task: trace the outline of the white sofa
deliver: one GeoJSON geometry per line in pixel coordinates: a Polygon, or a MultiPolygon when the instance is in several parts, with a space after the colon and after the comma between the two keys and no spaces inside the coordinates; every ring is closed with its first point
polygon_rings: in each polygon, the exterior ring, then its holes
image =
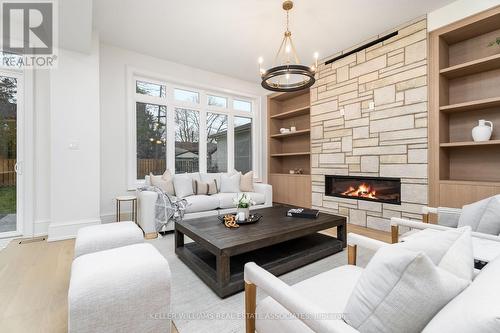
{"type": "MultiPolygon", "coordinates": [[[[208,216],[216,216],[220,214],[225,214],[237,211],[232,200],[241,193],[218,193],[211,195],[194,195],[183,198],[189,203],[183,219],[191,219],[208,216]]],[[[155,205],[158,193],[150,191],[142,191],[138,193],[138,223],[143,230],[147,238],[156,237],[155,220],[155,205]]],[[[253,184],[255,192],[245,192],[257,204],[250,208],[251,210],[272,207],[272,186],[268,184],[258,183],[253,184]]],[[[145,184],[150,186],[150,176],[145,176],[145,184]]]]}
{"type": "MultiPolygon", "coordinates": [[[[328,319],[314,317],[315,314],[343,314],[349,298],[364,269],[356,266],[356,249],[358,245],[375,251],[389,244],[351,233],[348,236],[349,265],[338,267],[290,286],[254,263],[245,264],[245,295],[246,333],[274,333],[278,332],[297,333],[353,333],[359,331],[345,323],[340,316],[328,319]],[[255,294],[257,288],[261,289],[269,296],[257,304],[255,294]]],[[[442,308],[425,327],[423,333],[437,333],[500,332],[500,303],[497,298],[500,293],[500,286],[497,282],[500,275],[500,256],[487,265],[474,279],[470,285],[442,308]]]]}

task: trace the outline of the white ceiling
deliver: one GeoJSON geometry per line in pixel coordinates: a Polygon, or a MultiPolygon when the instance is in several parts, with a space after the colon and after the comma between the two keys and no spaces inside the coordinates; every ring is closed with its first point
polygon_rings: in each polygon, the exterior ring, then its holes
{"type": "MultiPolygon", "coordinates": [[[[285,22],[285,14],[281,7],[282,0],[94,0],[93,20],[103,42],[168,60],[250,81],[259,82],[257,58],[263,55],[266,64],[271,65],[283,34],[285,22]]],[[[290,16],[292,36],[302,62],[311,64],[313,52],[318,51],[321,57],[327,57],[405,22],[448,4],[454,0],[295,0],[295,5],[290,16]]]]}

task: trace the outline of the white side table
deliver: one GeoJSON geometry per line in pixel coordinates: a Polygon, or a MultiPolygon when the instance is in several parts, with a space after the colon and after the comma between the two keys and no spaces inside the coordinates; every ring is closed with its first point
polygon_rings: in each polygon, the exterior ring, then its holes
{"type": "Polygon", "coordinates": [[[137,225],[137,197],[132,195],[125,195],[123,196],[117,196],[116,199],[116,214],[117,214],[116,218],[117,222],[121,222],[120,214],[121,216],[121,203],[124,202],[130,201],[132,205],[131,220],[135,222],[137,225]]]}

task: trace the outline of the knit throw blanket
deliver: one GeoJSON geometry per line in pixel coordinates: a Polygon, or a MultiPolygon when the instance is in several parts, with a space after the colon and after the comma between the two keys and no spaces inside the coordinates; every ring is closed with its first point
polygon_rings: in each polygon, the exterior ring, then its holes
{"type": "Polygon", "coordinates": [[[159,188],[154,186],[145,186],[137,189],[139,192],[144,191],[150,191],[158,193],[157,198],[155,205],[155,228],[158,233],[164,230],[172,230],[173,228],[172,224],[183,219],[185,212],[185,210],[188,205],[187,201],[184,199],[178,199],[169,195],[159,188]]]}

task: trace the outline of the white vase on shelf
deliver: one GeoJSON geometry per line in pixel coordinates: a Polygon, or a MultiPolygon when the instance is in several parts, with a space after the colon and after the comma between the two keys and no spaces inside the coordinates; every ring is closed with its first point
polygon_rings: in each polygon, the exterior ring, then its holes
{"type": "Polygon", "coordinates": [[[493,125],[491,121],[483,120],[479,120],[478,125],[472,129],[472,136],[474,141],[476,142],[480,142],[489,141],[491,137],[493,129],[493,125]]]}

